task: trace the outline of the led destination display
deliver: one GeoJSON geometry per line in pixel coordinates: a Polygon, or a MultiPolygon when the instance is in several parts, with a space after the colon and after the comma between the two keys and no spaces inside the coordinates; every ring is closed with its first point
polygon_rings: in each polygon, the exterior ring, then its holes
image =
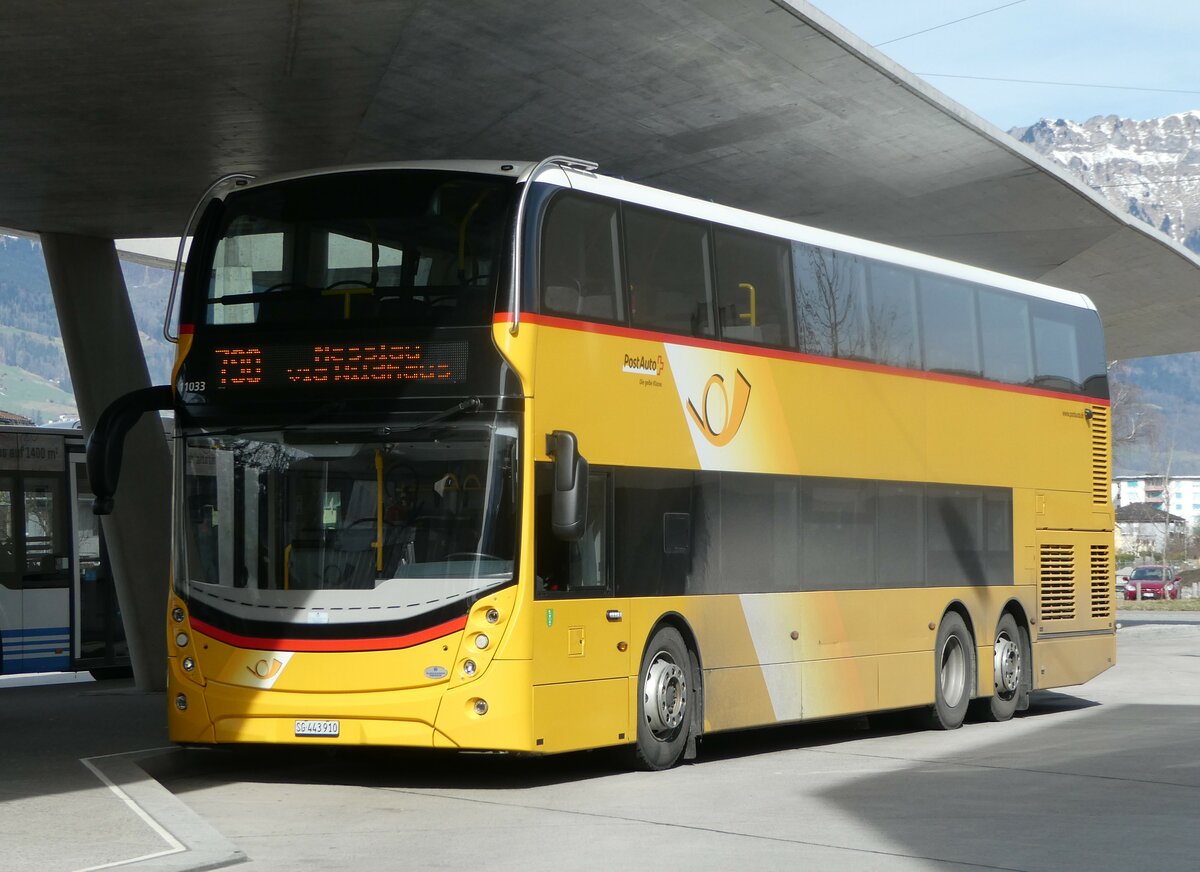
{"type": "Polygon", "coordinates": [[[464,340],[432,343],[390,342],[287,345],[229,345],[212,350],[211,369],[214,385],[219,390],[271,387],[430,382],[453,384],[465,382],[467,374],[467,344],[464,340]]]}

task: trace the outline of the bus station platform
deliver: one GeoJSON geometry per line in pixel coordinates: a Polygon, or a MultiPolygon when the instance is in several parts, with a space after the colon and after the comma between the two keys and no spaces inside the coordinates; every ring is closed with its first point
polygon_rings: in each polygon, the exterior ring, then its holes
{"type": "Polygon", "coordinates": [[[165,694],[137,692],[129,681],[51,683],[30,686],[16,676],[0,679],[0,852],[0,866],[7,872],[77,872],[115,868],[175,872],[216,868],[240,861],[244,857],[231,843],[143,770],[138,762],[169,750],[164,716],[165,694]]]}

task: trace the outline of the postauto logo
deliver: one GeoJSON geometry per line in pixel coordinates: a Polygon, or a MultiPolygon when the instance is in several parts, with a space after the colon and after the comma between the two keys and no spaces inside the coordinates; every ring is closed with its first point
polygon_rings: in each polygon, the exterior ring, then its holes
{"type": "Polygon", "coordinates": [[[662,376],[666,370],[666,361],[662,354],[654,355],[636,355],[624,354],[622,371],[626,373],[655,376],[662,376]]]}
{"type": "Polygon", "coordinates": [[[699,411],[691,399],[687,400],[687,410],[692,421],[708,441],[716,447],[728,445],[736,435],[744,420],[751,391],[751,384],[739,368],[734,377],[732,403],[723,375],[715,373],[708,379],[702,394],[699,411]],[[713,390],[720,391],[720,415],[712,415],[712,403],[715,399],[713,390]]]}

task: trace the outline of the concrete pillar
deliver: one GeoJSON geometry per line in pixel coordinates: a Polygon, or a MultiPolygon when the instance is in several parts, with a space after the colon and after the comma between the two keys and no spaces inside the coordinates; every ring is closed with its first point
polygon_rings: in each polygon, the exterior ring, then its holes
{"type": "MultiPolygon", "coordinates": [[[[170,525],[170,457],[158,416],[148,413],[128,435],[114,512],[102,521],[129,647],[135,681],[140,690],[160,690],[166,687],[166,660],[164,616],[168,592],[170,525]]],[[[151,384],[113,240],[59,233],[42,233],[43,249],[83,430],[90,433],[104,407],[116,397],[151,384]]]]}

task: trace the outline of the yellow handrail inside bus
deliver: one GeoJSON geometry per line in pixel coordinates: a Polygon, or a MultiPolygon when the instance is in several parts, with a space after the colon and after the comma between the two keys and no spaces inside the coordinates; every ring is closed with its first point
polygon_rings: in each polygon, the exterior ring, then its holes
{"type": "Polygon", "coordinates": [[[482,203],[491,193],[490,190],[482,193],[467,210],[460,224],[459,233],[458,262],[458,269],[461,275],[465,268],[466,229],[474,214],[482,203]]]}
{"type": "Polygon", "coordinates": [[[283,586],[284,590],[290,590],[290,584],[289,572],[290,568],[290,557],[293,545],[289,543],[284,550],[283,557],[284,561],[283,574],[283,586]]]}
{"type": "Polygon", "coordinates": [[[376,563],[377,572],[382,572],[384,565],[384,519],[383,496],[383,478],[384,464],[383,455],[381,449],[376,449],[375,454],[376,483],[377,487],[377,539],[372,545],[376,550],[377,554],[376,563]]]}
{"type": "Polygon", "coordinates": [[[330,287],[321,290],[321,296],[328,296],[343,295],[344,305],[343,318],[349,320],[351,313],[351,295],[375,294],[375,287],[330,287]]]}
{"type": "Polygon", "coordinates": [[[739,319],[749,321],[749,326],[756,327],[757,323],[756,290],[753,284],[746,282],[739,283],[739,288],[748,290],[749,296],[749,300],[750,312],[738,315],[739,319]]]}

